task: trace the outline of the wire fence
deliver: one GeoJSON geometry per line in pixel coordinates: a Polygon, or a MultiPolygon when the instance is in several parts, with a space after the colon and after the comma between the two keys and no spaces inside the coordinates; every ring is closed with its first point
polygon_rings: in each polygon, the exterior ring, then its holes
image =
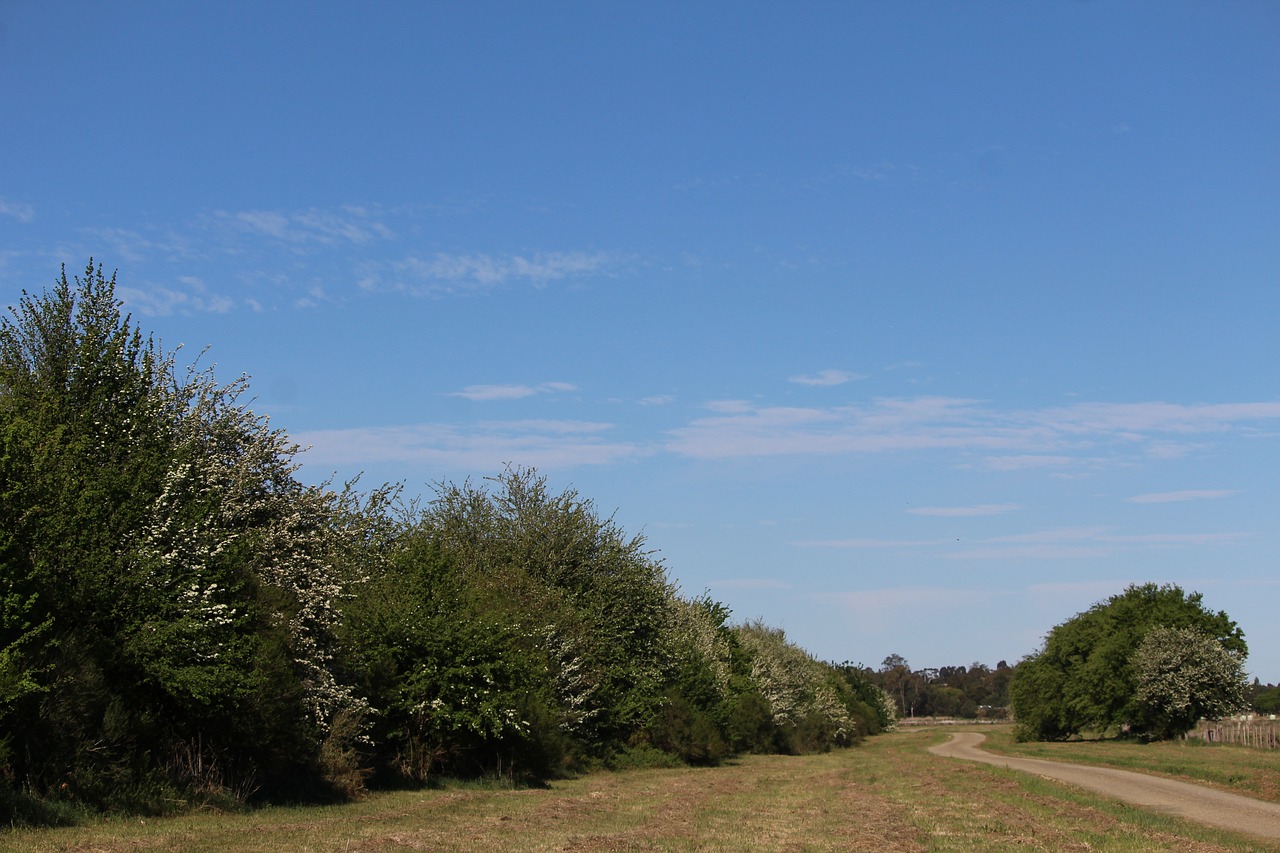
{"type": "Polygon", "coordinates": [[[1187,734],[1187,738],[1201,739],[1211,743],[1238,745],[1263,749],[1280,749],[1280,721],[1273,716],[1266,718],[1248,715],[1244,717],[1215,721],[1201,721],[1196,728],[1187,734]]]}

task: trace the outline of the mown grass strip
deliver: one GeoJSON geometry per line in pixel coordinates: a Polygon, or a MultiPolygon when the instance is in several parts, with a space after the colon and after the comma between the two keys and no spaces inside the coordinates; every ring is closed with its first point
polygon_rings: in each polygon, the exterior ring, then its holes
{"type": "Polygon", "coordinates": [[[0,849],[42,852],[190,851],[457,851],[646,850],[693,851],[1026,851],[1095,850],[1118,851],[1246,851],[1274,849],[1243,838],[1098,798],[1031,775],[931,756],[923,748],[948,736],[946,731],[895,733],[878,737],[855,749],[806,757],[752,756],[721,768],[605,772],[558,782],[545,789],[507,790],[470,786],[428,791],[379,793],[353,804],[330,807],[269,808],[246,814],[197,814],[157,821],[115,820],[66,829],[0,833],[0,849]]]}

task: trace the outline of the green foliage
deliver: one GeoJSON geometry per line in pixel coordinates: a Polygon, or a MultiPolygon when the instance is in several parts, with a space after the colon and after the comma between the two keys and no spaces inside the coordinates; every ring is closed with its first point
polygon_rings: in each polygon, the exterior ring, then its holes
{"type": "Polygon", "coordinates": [[[895,724],[898,718],[897,710],[892,697],[878,684],[874,674],[861,666],[847,661],[834,669],[844,683],[853,701],[852,709],[860,724],[860,728],[868,734],[874,734],[891,729],[895,724]]]}
{"type": "Polygon", "coordinates": [[[1270,714],[1280,714],[1280,687],[1272,687],[1259,691],[1253,698],[1252,706],[1257,713],[1270,714]]]}
{"type": "Polygon", "coordinates": [[[867,732],[861,731],[850,709],[854,697],[833,667],[815,660],[800,648],[787,641],[783,631],[756,621],[739,626],[735,633],[752,660],[752,678],[760,695],[766,702],[775,724],[785,735],[789,752],[811,752],[852,744],[867,732]]]}
{"type": "Polygon", "coordinates": [[[730,627],[728,609],[707,597],[682,599],[641,536],[629,536],[572,489],[554,495],[536,472],[514,467],[481,486],[442,484],[426,508],[402,505],[397,488],[305,486],[296,479],[298,446],[241,402],[248,380],[222,385],[194,364],[182,370],[123,314],[111,279],[91,263],[73,283],[64,274],[48,293],[23,297],[0,324],[0,820],[60,821],[79,808],[154,814],[199,804],[232,805],[255,799],[353,796],[369,777],[390,784],[426,784],[442,773],[539,780],[589,765],[713,764],[738,751],[815,751],[848,744],[888,725],[882,694],[860,673],[819,663],[762,623],[730,627]]]}
{"type": "Polygon", "coordinates": [[[734,748],[729,726],[735,690],[748,676],[746,659],[734,631],[727,625],[729,610],[706,595],[688,601],[673,594],[667,599],[666,670],[666,690],[661,709],[645,734],[648,739],[691,764],[716,764],[734,748]]]}
{"type": "Polygon", "coordinates": [[[45,640],[52,623],[40,606],[34,569],[19,534],[23,507],[22,460],[14,458],[26,443],[10,439],[16,425],[6,423],[0,426],[0,721],[24,698],[43,690],[39,680],[41,669],[37,661],[39,645],[45,640]]]}
{"type": "Polygon", "coordinates": [[[657,753],[691,764],[715,764],[734,751],[808,751],[848,743],[875,728],[875,712],[857,699],[847,682],[762,626],[730,628],[727,609],[705,595],[689,601],[677,595],[639,537],[628,537],[572,490],[553,496],[542,476],[514,467],[485,486],[439,484],[436,498],[423,510],[409,510],[384,549],[386,558],[344,605],[342,660],[372,708],[369,753],[381,780],[420,783],[434,774],[494,774],[540,778],[586,764],[652,764],[657,753]],[[744,641],[744,632],[771,638],[744,641]]]}
{"type": "Polygon", "coordinates": [[[293,479],[295,446],[238,402],[245,382],[220,387],[206,370],[184,374],[121,313],[114,282],[91,264],[72,286],[64,273],[51,292],[39,297],[26,294],[0,326],[0,511],[5,523],[0,557],[0,719],[11,736],[6,769],[37,795],[67,791],[102,808],[159,809],[163,802],[222,789],[241,797],[262,787],[282,789],[308,777],[331,718],[360,702],[332,676],[333,629],[342,585],[332,557],[343,545],[342,494],[302,486],[293,479]]]}
{"type": "Polygon", "coordinates": [[[559,725],[589,756],[604,757],[627,741],[659,712],[663,691],[669,591],[661,564],[647,551],[642,537],[630,537],[571,489],[555,496],[548,491],[545,478],[526,469],[512,468],[493,480],[493,492],[469,484],[442,484],[421,522],[470,581],[483,608],[526,639],[531,650],[544,658],[561,717],[559,725]]]}
{"type": "Polygon", "coordinates": [[[1158,727],[1149,705],[1139,698],[1133,657],[1146,635],[1156,627],[1193,629],[1212,639],[1219,647],[1242,658],[1248,652],[1240,629],[1222,612],[1214,613],[1204,608],[1200,593],[1187,594],[1177,586],[1132,585],[1123,592],[1059,625],[1048,634],[1043,648],[1020,663],[1009,688],[1022,739],[1058,740],[1086,731],[1105,732],[1131,728],[1136,732],[1146,732],[1158,727]]]}
{"type": "Polygon", "coordinates": [[[476,752],[501,755],[505,746],[507,763],[514,762],[531,727],[523,714],[531,695],[536,695],[546,676],[538,659],[522,652],[516,635],[507,624],[487,618],[468,581],[429,533],[417,530],[409,533],[387,564],[363,585],[347,606],[343,634],[346,661],[376,713],[370,734],[384,772],[409,782],[426,782],[436,771],[471,772],[466,763],[476,752]]]}

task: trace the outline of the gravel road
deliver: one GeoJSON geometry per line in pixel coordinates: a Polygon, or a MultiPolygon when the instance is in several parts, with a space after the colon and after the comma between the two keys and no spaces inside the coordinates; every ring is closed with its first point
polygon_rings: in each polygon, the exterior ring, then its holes
{"type": "Polygon", "coordinates": [[[979,748],[986,735],[974,732],[954,733],[948,742],[929,748],[930,752],[940,756],[980,762],[1030,773],[1064,782],[1132,804],[1160,811],[1205,824],[1273,840],[1280,840],[1280,805],[1220,791],[1191,783],[1119,769],[992,754],[979,748]]]}

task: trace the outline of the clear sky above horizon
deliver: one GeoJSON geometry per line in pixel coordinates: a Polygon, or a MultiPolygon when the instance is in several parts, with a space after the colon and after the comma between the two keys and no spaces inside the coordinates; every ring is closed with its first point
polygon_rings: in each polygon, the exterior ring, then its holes
{"type": "Polygon", "coordinates": [[[114,271],[127,309],[167,347],[200,352],[226,382],[251,373],[255,408],[307,446],[300,477],[398,481],[429,498],[433,482],[491,477],[509,464],[537,467],[556,491],[571,486],[656,549],[688,595],[707,590],[742,619],[761,617],[821,658],[878,664],[898,652],[915,668],[1017,660],[1035,650],[1047,629],[1135,582],[1177,583],[1237,620],[1249,640],[1251,674],[1280,682],[1280,4],[1265,2],[645,2],[106,3],[10,0],[0,5],[0,306],[96,259],[114,271]]]}

